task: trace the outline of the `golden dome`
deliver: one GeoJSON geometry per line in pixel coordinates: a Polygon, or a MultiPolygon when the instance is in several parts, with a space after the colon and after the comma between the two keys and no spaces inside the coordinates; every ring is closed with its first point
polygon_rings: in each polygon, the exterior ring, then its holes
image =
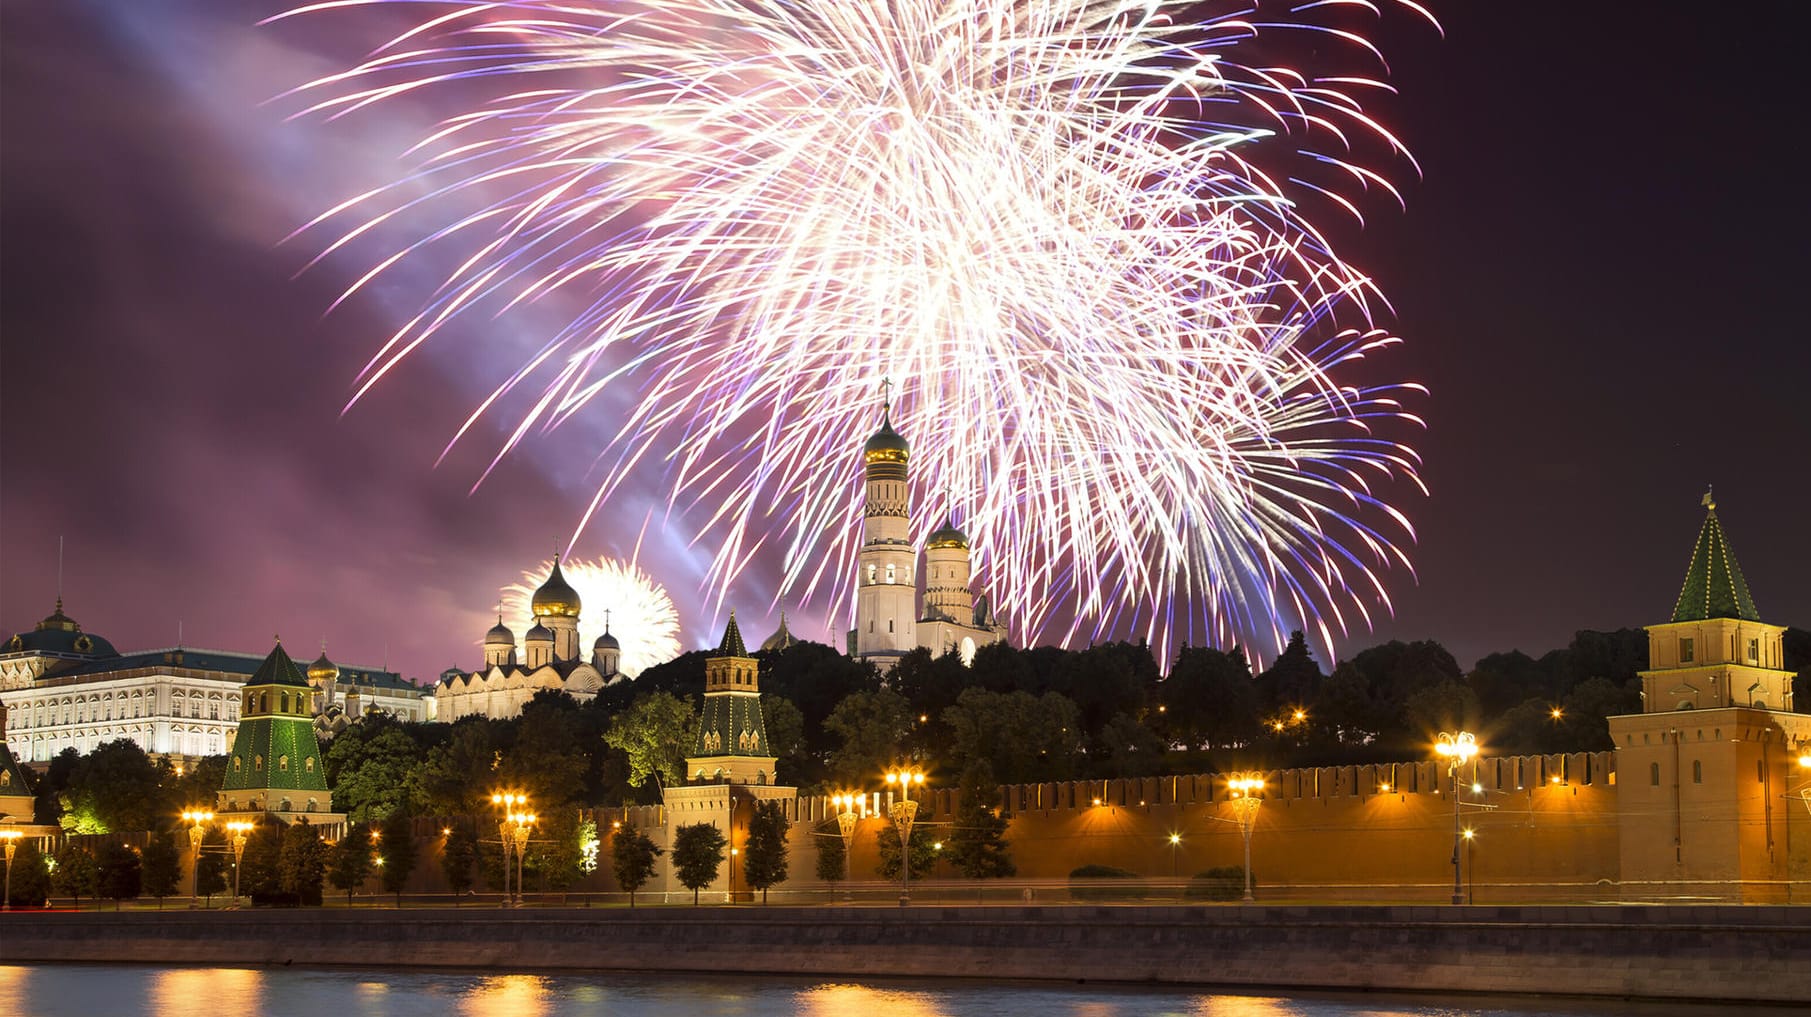
{"type": "Polygon", "coordinates": [[[306,675],[310,685],[318,686],[329,681],[336,681],[340,674],[340,670],[326,655],[323,647],[322,654],[307,668],[306,675]]]}
{"type": "Polygon", "coordinates": [[[892,428],[890,422],[890,413],[883,412],[883,419],[880,429],[864,444],[864,458],[867,463],[888,462],[906,463],[909,455],[909,447],[905,439],[892,428]]]}
{"type": "Polygon", "coordinates": [[[953,522],[949,522],[943,527],[931,533],[927,539],[927,550],[951,548],[963,550],[969,550],[969,545],[966,536],[959,530],[954,527],[953,522]]]}
{"type": "Polygon", "coordinates": [[[532,613],[538,618],[554,616],[578,618],[581,610],[581,600],[578,594],[563,577],[557,557],[548,578],[533,595],[531,605],[532,613]]]}

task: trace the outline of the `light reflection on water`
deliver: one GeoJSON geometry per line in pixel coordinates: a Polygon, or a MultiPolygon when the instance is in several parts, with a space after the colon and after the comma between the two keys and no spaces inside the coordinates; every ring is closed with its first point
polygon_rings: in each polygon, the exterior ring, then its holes
{"type": "Polygon", "coordinates": [[[151,965],[0,965],[0,1013],[29,1017],[95,1017],[141,1013],[156,1017],[649,1017],[662,1014],[707,1017],[1242,1017],[1608,1017],[1710,1017],[1731,1012],[1729,1007],[1498,997],[1399,997],[1352,994],[1239,995],[1174,988],[962,981],[826,980],[795,977],[701,976],[688,974],[476,973],[424,970],[175,967],[151,965]]]}

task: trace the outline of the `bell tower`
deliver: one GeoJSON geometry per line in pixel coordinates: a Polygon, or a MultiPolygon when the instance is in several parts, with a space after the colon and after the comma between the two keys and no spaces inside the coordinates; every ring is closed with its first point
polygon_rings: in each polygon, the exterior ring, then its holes
{"type": "Polygon", "coordinates": [[[857,658],[874,661],[884,671],[892,670],[899,658],[917,646],[915,551],[910,538],[910,497],[908,481],[909,446],[890,424],[890,385],[883,382],[883,415],[879,430],[863,445],[864,484],[863,540],[858,554],[856,582],[857,599],[854,631],[850,633],[851,649],[857,658]]]}

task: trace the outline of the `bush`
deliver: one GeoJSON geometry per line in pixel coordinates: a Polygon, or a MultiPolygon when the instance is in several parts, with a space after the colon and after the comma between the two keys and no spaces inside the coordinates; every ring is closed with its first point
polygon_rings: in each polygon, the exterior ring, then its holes
{"type": "MultiPolygon", "coordinates": [[[[1227,901],[1242,900],[1244,893],[1245,871],[1242,866],[1222,866],[1203,871],[1193,876],[1184,896],[1192,900],[1227,901]]],[[[1255,891],[1257,883],[1254,875],[1252,884],[1255,891]]]]}
{"type": "Polygon", "coordinates": [[[1138,873],[1106,865],[1085,865],[1071,871],[1069,875],[1071,898],[1078,901],[1109,901],[1138,899],[1144,895],[1144,885],[1138,873]]]}

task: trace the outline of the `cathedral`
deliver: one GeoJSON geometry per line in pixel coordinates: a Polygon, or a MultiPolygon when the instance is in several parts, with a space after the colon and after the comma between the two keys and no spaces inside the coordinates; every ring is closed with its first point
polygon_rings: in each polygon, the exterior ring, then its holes
{"type": "Polygon", "coordinates": [[[580,702],[590,701],[605,685],[625,679],[619,668],[621,650],[619,641],[607,630],[593,642],[590,660],[581,659],[579,641],[580,596],[564,578],[557,558],[545,582],[534,592],[530,606],[536,622],[523,636],[520,657],[515,635],[500,618],[484,639],[484,669],[472,672],[451,672],[443,676],[436,692],[437,720],[450,723],[470,715],[504,719],[519,715],[524,705],[542,690],[563,691],[580,702]]]}
{"type": "Polygon", "coordinates": [[[889,672],[906,653],[923,646],[936,656],[955,650],[969,664],[979,646],[1005,640],[1006,630],[993,615],[985,595],[977,600],[971,589],[971,558],[967,537],[950,522],[928,536],[924,549],[925,586],[922,612],[919,608],[917,552],[911,537],[911,504],[908,480],[909,445],[890,425],[890,403],[884,403],[880,429],[863,445],[865,491],[862,543],[858,552],[856,626],[848,635],[848,653],[889,672]]]}

